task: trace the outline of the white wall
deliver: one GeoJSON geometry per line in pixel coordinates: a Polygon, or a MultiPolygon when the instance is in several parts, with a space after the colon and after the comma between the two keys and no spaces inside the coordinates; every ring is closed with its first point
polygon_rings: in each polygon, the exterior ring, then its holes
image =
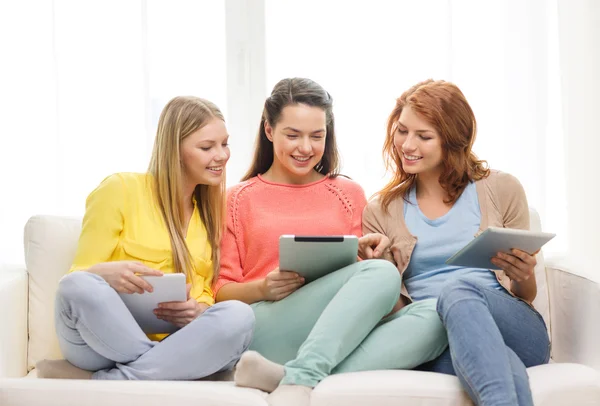
{"type": "Polygon", "coordinates": [[[598,263],[597,256],[600,251],[600,155],[600,2],[596,0],[559,0],[559,35],[563,105],[563,118],[565,137],[566,174],[567,184],[568,235],[570,243],[570,260],[580,264],[586,272],[598,273],[598,263]]]}

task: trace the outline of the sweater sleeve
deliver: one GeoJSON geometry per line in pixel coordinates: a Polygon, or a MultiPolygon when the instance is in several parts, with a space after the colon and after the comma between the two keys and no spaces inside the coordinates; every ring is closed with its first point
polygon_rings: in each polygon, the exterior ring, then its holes
{"type": "Polygon", "coordinates": [[[351,233],[356,236],[361,237],[363,234],[362,220],[363,212],[367,204],[366,196],[363,189],[357,183],[357,187],[354,193],[354,203],[355,209],[353,210],[352,227],[351,233]]]}
{"type": "Polygon", "coordinates": [[[100,184],[88,197],[86,201],[86,208],[76,253],[70,272],[84,270],[96,264],[108,261],[116,247],[124,225],[125,189],[123,181],[118,173],[105,178],[100,184]]]}
{"type": "Polygon", "coordinates": [[[215,296],[221,287],[229,283],[239,283],[243,281],[243,267],[241,261],[240,253],[243,249],[238,242],[236,231],[236,215],[235,206],[236,194],[234,189],[228,193],[227,204],[228,209],[226,227],[221,243],[221,258],[219,276],[214,289],[215,296]]]}
{"type": "Polygon", "coordinates": [[[504,227],[525,230],[529,230],[530,226],[529,208],[525,192],[523,187],[517,178],[509,174],[500,172],[499,171],[497,181],[497,192],[499,197],[504,227]]]}

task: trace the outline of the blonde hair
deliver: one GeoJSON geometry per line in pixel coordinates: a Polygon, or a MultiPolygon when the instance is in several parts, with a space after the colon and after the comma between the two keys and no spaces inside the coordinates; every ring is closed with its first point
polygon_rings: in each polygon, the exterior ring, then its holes
{"type": "MultiPolygon", "coordinates": [[[[209,123],[212,119],[217,118],[224,121],[224,117],[218,107],[208,100],[190,96],[178,96],[169,101],[162,111],[159,121],[152,155],[148,170],[154,177],[154,184],[159,207],[168,230],[173,254],[173,263],[176,272],[184,273],[190,280],[194,267],[190,252],[185,240],[184,227],[182,167],[180,151],[181,142],[188,136],[209,123]]],[[[194,191],[195,203],[207,232],[208,240],[211,246],[211,256],[214,271],[213,282],[218,278],[221,239],[225,220],[225,179],[218,186],[197,185],[194,191]]]]}

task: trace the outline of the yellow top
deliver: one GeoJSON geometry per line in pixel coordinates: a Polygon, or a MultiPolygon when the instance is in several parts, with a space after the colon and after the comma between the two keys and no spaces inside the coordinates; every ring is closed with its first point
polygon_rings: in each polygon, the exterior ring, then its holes
{"type": "MultiPolygon", "coordinates": [[[[107,177],[87,198],[85,215],[83,219],[82,228],[76,253],[70,272],[87,269],[93,265],[104,262],[130,260],[141,262],[151,268],[167,273],[174,273],[172,250],[168,231],[161,214],[154,193],[153,177],[149,174],[127,173],[119,173],[107,177]]],[[[211,245],[207,238],[206,228],[202,222],[196,206],[190,221],[185,239],[192,258],[194,269],[191,273],[192,281],[188,280],[192,285],[190,295],[199,302],[214,305],[214,297],[211,287],[213,275],[213,267],[211,257],[211,245]]]]}

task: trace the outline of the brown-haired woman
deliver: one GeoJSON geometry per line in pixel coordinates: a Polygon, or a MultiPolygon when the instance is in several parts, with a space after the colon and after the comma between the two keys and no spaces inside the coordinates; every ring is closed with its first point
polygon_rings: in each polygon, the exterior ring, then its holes
{"type": "Polygon", "coordinates": [[[437,299],[437,309],[448,333],[449,349],[437,359],[421,369],[456,374],[475,403],[485,405],[533,405],[526,368],[549,362],[549,340],[544,320],[531,304],[536,295],[535,256],[519,250],[513,250],[511,255],[499,253],[492,260],[497,270],[468,268],[445,265],[447,259],[489,226],[523,229],[529,229],[528,203],[523,188],[517,179],[509,174],[487,169],[484,161],[479,160],[472,151],[476,133],[476,121],[472,110],[458,86],[448,82],[428,80],[412,87],[399,98],[389,118],[384,153],[388,166],[393,172],[393,178],[364,211],[363,221],[367,230],[387,236],[392,243],[385,257],[394,261],[403,275],[404,293],[414,301],[437,299]]]}
{"type": "Polygon", "coordinates": [[[279,269],[278,239],[283,234],[310,235],[334,235],[353,234],[359,237],[362,258],[369,258],[368,252],[376,251],[381,240],[362,235],[362,213],[367,202],[361,186],[339,174],[339,163],[331,96],[320,85],[309,79],[291,78],[281,80],[266,99],[258,133],[254,160],[243,182],[228,191],[227,229],[224,236],[221,273],[215,289],[218,301],[236,299],[251,304],[256,317],[255,334],[248,353],[243,355],[237,367],[235,379],[237,384],[274,392],[268,398],[269,404],[289,406],[308,405],[311,388],[330,374],[373,369],[413,368],[438,356],[447,346],[446,336],[432,301],[423,301],[396,312],[401,284],[399,272],[390,262],[379,259],[361,261],[333,272],[306,285],[297,273],[279,269]]]}

